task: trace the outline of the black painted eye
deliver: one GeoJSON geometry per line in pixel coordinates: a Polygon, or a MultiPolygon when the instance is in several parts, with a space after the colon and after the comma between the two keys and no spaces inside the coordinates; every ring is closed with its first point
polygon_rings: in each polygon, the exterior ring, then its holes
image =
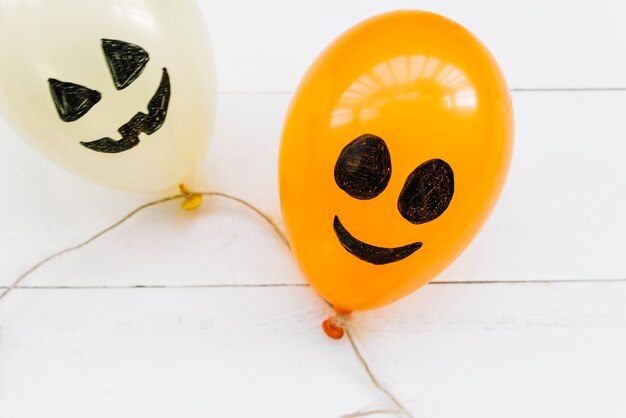
{"type": "Polygon", "coordinates": [[[440,216],[448,207],[452,199],[454,192],[454,177],[452,169],[445,161],[438,159],[433,159],[422,164],[418,167],[409,175],[401,192],[398,202],[398,208],[402,216],[409,221],[415,224],[422,224],[432,221],[440,216]]]}
{"type": "Polygon", "coordinates": [[[118,40],[102,39],[102,47],[111,73],[116,87],[119,90],[126,88],[136,80],[142,72],[149,60],[149,54],[142,48],[136,45],[118,40]]]}
{"type": "Polygon", "coordinates": [[[76,84],[64,82],[52,78],[48,80],[51,94],[53,100],[59,115],[62,120],[66,122],[72,122],[78,120],[88,112],[94,105],[100,101],[101,95],[98,91],[76,84]]]}
{"type": "Polygon", "coordinates": [[[341,152],[336,163],[334,173],[336,184],[353,198],[363,200],[373,199],[385,190],[391,176],[391,160],[389,151],[383,139],[372,134],[365,134],[352,141],[341,152]]]}

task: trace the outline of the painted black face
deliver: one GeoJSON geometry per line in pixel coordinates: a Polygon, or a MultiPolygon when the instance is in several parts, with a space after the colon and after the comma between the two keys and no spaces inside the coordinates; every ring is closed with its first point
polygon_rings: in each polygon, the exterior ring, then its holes
{"type": "MultiPolygon", "coordinates": [[[[391,177],[391,157],[385,141],[381,138],[370,134],[365,134],[352,141],[341,152],[335,166],[334,174],[337,185],[351,197],[362,200],[370,200],[381,194],[385,189],[391,177]]],[[[417,225],[432,221],[442,215],[448,207],[454,194],[454,177],[452,169],[444,160],[434,159],[423,163],[409,175],[399,196],[397,207],[401,215],[410,222],[417,225]]],[[[368,244],[354,237],[342,224],[337,215],[332,225],[340,243],[347,251],[363,261],[377,265],[382,265],[403,260],[421,248],[423,243],[417,242],[400,247],[392,248],[380,247],[368,244]]]]}
{"type": "MultiPolygon", "coordinates": [[[[91,141],[80,141],[81,145],[96,152],[109,153],[118,153],[130,150],[139,144],[139,135],[143,133],[150,136],[162,127],[166,119],[171,93],[170,79],[166,68],[163,68],[161,81],[155,93],[148,103],[148,113],[139,112],[118,129],[122,139],[115,140],[107,137],[91,141]]],[[[117,90],[122,90],[131,85],[142,73],[149,60],[149,54],[142,48],[136,45],[121,41],[106,39],[102,39],[102,48],[115,85],[117,90]]],[[[65,122],[73,122],[81,118],[95,105],[101,100],[101,94],[97,91],[74,83],[64,82],[52,78],[48,80],[52,98],[60,118],[65,122]]]]}

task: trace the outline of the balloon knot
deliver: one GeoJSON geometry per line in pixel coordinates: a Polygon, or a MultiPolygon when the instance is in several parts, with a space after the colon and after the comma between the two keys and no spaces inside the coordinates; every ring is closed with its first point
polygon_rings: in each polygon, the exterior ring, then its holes
{"type": "Polygon", "coordinates": [[[322,327],[327,336],[333,339],[338,340],[344,336],[345,332],[345,328],[348,323],[348,314],[339,314],[330,317],[322,323],[322,327]]]}
{"type": "Polygon", "coordinates": [[[181,205],[182,209],[189,211],[195,210],[202,205],[203,201],[203,197],[201,194],[192,192],[188,190],[184,184],[180,184],[179,188],[184,199],[181,205]]]}

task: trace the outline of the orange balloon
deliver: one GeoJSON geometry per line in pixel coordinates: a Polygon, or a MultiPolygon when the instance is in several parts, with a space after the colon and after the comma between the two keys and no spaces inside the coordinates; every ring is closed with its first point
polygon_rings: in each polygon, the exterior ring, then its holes
{"type": "Polygon", "coordinates": [[[416,290],[444,270],[472,240],[486,220],[500,194],[510,163],[513,140],[513,115],[511,98],[504,78],[495,60],[483,44],[462,26],[436,14],[414,11],[401,11],[378,16],[351,28],[326,49],[307,72],[294,97],[285,124],[280,153],[279,171],[281,205],[291,246],[303,272],[315,290],[339,312],[371,309],[388,304],[416,290]]]}

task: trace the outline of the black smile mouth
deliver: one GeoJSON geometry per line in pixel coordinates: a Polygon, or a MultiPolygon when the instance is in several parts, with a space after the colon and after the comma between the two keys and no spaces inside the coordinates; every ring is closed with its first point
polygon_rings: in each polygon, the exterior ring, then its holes
{"type": "Polygon", "coordinates": [[[159,86],[156,92],[148,104],[148,114],[140,112],[135,115],[125,124],[120,127],[118,131],[123,137],[118,140],[114,140],[108,137],[89,142],[81,142],[82,145],[94,151],[114,154],[130,150],[139,144],[139,136],[142,132],[147,135],[151,135],[160,129],[163,125],[167,114],[171,93],[171,89],[169,75],[166,68],[163,68],[162,78],[159,86]]]}
{"type": "Polygon", "coordinates": [[[419,242],[414,243],[400,247],[394,248],[387,248],[374,246],[363,242],[359,240],[350,234],[341,223],[337,215],[334,219],[334,230],[342,246],[353,255],[366,262],[376,265],[382,265],[403,260],[421,248],[423,244],[419,242]]]}

